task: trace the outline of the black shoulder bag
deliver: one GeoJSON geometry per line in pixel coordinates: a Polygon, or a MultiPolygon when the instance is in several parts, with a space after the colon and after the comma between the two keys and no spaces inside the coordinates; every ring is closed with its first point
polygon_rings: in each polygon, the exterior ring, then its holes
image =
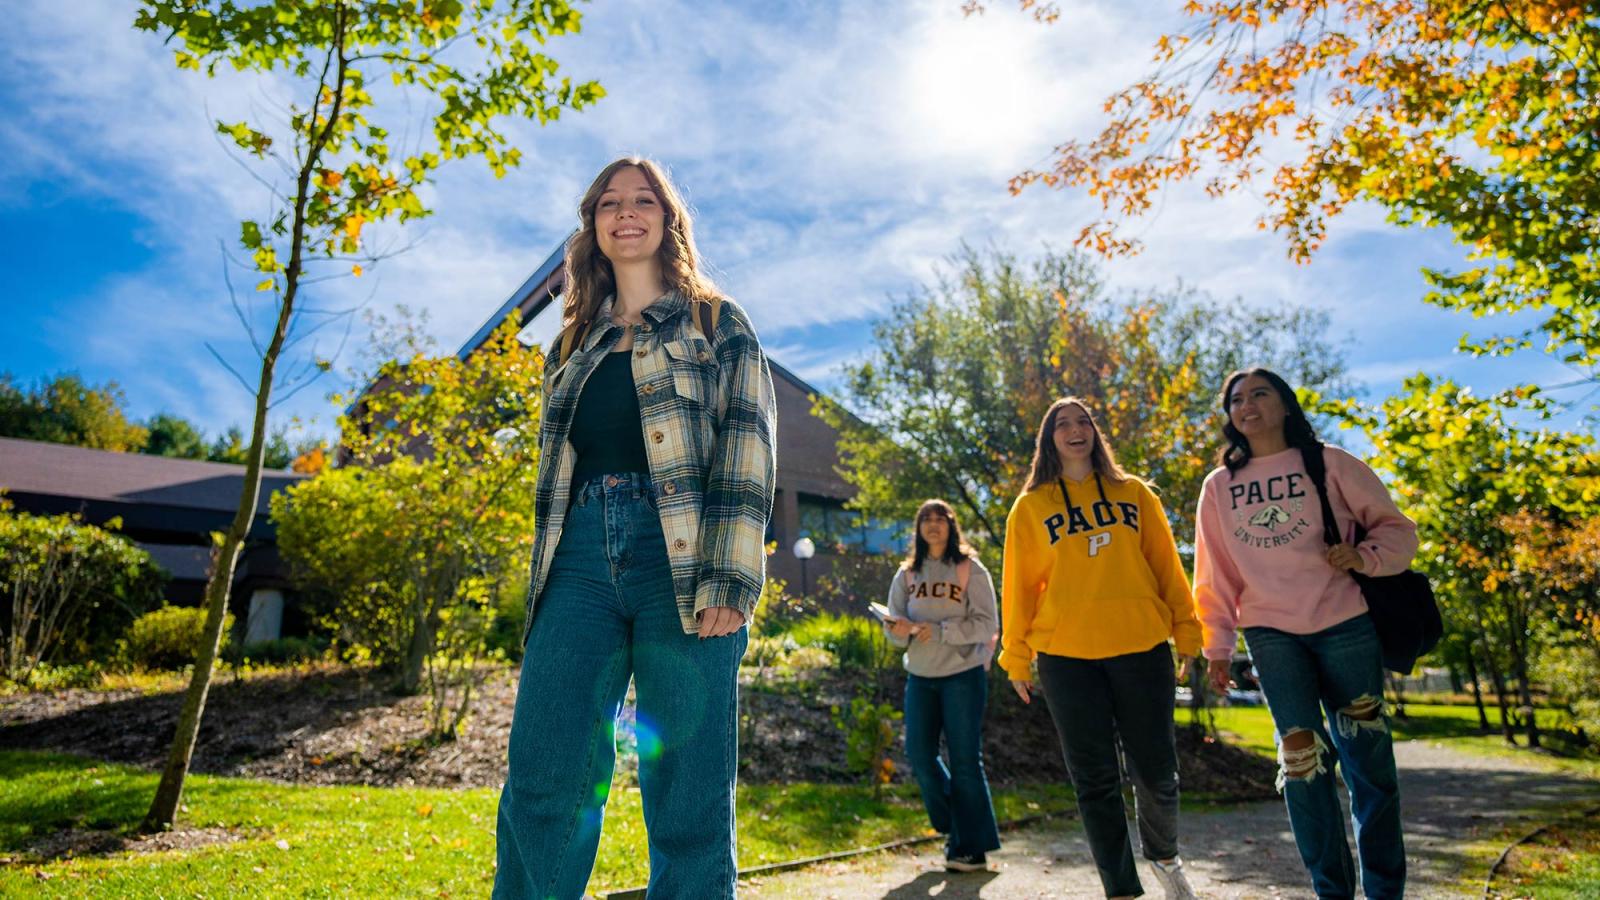
{"type": "MultiPolygon", "coordinates": [[[[1442,620],[1430,584],[1425,576],[1411,569],[1389,576],[1374,576],[1351,571],[1362,592],[1381,644],[1384,668],[1403,675],[1411,673],[1418,658],[1432,650],[1441,638],[1443,629],[1442,620]]],[[[1325,461],[1320,445],[1316,450],[1301,448],[1305,467],[1319,496],[1324,526],[1324,540],[1329,547],[1341,543],[1338,526],[1327,494],[1325,461]]],[[[1366,528],[1357,521],[1354,544],[1359,544],[1366,536],[1366,528]]]]}

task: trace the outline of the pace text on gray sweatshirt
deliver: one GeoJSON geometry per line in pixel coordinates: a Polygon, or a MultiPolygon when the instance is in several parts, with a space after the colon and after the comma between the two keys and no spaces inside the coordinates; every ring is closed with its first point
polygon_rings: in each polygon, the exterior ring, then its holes
{"type": "Polygon", "coordinates": [[[908,594],[905,569],[897,570],[889,590],[887,605],[892,615],[921,623],[936,623],[927,641],[898,638],[884,630],[894,645],[908,648],[903,661],[908,672],[923,677],[940,677],[956,674],[983,664],[993,649],[989,642],[999,629],[994,586],[989,573],[976,558],[972,558],[967,590],[961,595],[957,566],[930,559],[924,561],[921,572],[911,574],[912,587],[908,594]]]}

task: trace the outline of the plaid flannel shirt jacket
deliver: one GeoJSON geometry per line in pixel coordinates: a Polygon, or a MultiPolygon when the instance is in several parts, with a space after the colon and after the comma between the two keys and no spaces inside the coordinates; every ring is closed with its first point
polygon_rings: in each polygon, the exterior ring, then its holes
{"type": "MultiPolygon", "coordinates": [[[[697,611],[714,606],[736,607],[751,622],[765,582],[765,535],[774,497],[776,407],[769,366],[745,311],[731,300],[723,300],[713,342],[703,336],[685,297],[673,290],[643,310],[644,324],[635,325],[631,362],[651,478],[666,544],[680,619],[686,633],[698,631],[697,611]]],[[[531,631],[535,609],[558,546],[572,488],[575,453],[568,436],[583,384],[623,334],[610,318],[611,298],[603,303],[587,335],[563,365],[558,361],[559,335],[547,355],[535,511],[536,528],[523,643],[531,631]]]]}

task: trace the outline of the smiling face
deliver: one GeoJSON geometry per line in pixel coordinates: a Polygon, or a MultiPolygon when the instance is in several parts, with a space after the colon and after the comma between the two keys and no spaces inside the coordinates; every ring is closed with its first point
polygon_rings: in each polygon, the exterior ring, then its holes
{"type": "Polygon", "coordinates": [[[1226,398],[1229,419],[1234,428],[1249,440],[1282,435],[1287,414],[1283,399],[1271,382],[1261,376],[1251,374],[1238,379],[1231,387],[1226,398]]]}
{"type": "Polygon", "coordinates": [[[624,166],[614,173],[599,197],[595,209],[595,233],[600,252],[615,265],[652,259],[657,256],[665,231],[665,215],[661,199],[643,171],[636,166],[624,166]]]}
{"type": "Polygon", "coordinates": [[[1064,466],[1070,466],[1074,463],[1087,463],[1091,460],[1097,438],[1095,426],[1088,412],[1080,406],[1070,403],[1061,407],[1056,416],[1052,435],[1054,447],[1064,466]]]}

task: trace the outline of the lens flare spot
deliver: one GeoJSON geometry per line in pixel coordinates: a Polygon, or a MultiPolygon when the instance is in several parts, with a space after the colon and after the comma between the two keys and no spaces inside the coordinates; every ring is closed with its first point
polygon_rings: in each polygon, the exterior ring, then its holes
{"type": "Polygon", "coordinates": [[[635,725],[638,758],[642,761],[652,761],[658,759],[662,752],[663,744],[658,731],[652,724],[640,719],[635,725]]]}

